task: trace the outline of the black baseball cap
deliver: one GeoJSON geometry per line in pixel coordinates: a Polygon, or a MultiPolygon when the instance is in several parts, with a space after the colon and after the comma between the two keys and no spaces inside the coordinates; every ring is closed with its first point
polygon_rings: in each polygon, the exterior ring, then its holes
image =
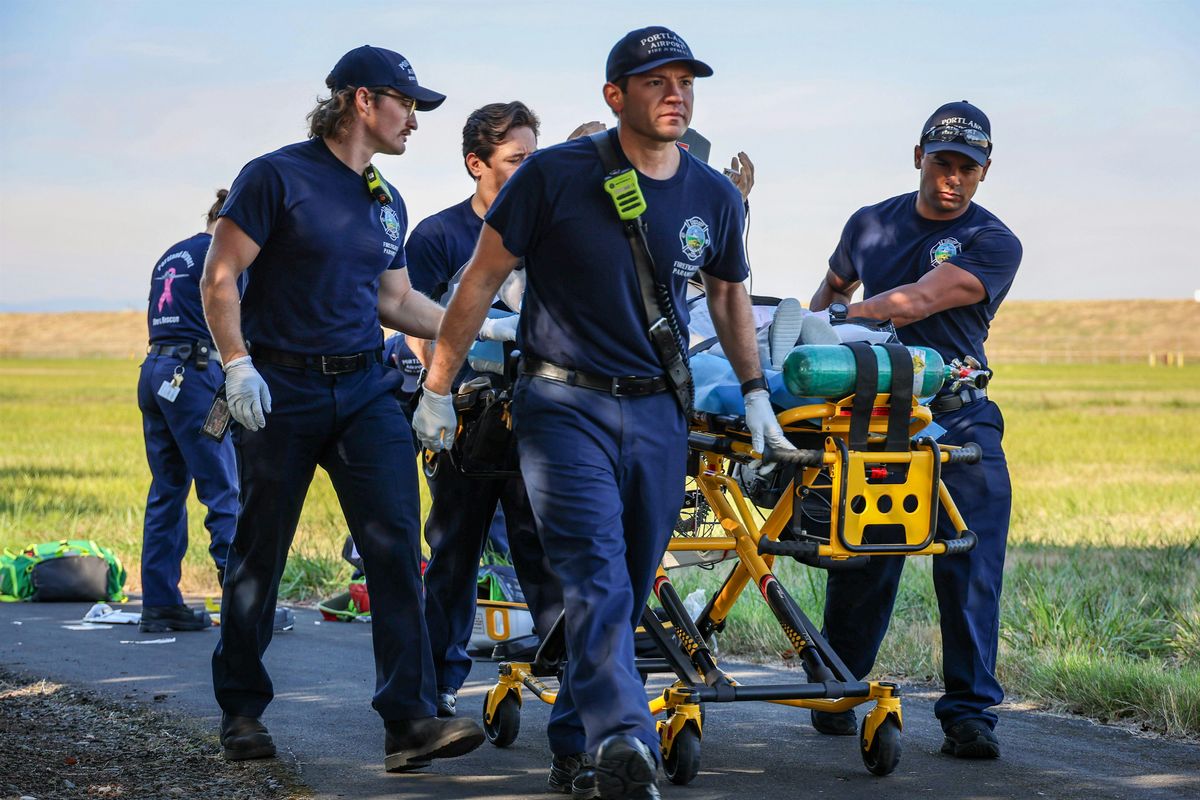
{"type": "Polygon", "coordinates": [[[977,107],[965,101],[946,103],[938,108],[924,124],[919,142],[925,154],[948,150],[969,156],[982,166],[986,164],[992,150],[990,122],[987,116],[977,107]]]}
{"type": "Polygon", "coordinates": [[[606,81],[612,83],[625,76],[643,73],[664,64],[679,61],[688,62],[695,77],[710,77],[713,73],[712,68],[695,58],[686,42],[674,32],[664,26],[651,26],[629,32],[613,47],[608,56],[606,67],[606,81]]]}
{"type": "Polygon", "coordinates": [[[393,51],[368,45],[364,45],[348,52],[336,63],[326,82],[334,92],[350,87],[389,87],[417,101],[416,110],[429,111],[437,108],[446,99],[444,95],[423,87],[419,85],[410,62],[400,54],[393,51]]]}

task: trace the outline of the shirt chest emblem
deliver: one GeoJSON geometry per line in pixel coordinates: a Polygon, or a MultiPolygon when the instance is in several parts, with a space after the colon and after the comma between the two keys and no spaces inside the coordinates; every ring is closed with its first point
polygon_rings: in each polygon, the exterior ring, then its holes
{"type": "Polygon", "coordinates": [[[400,227],[399,220],[397,215],[390,205],[382,205],[380,212],[380,221],[387,236],[393,241],[399,240],[400,232],[400,227]]]}
{"type": "Polygon", "coordinates": [[[952,259],[962,252],[962,245],[958,240],[952,237],[948,237],[940,240],[930,250],[930,267],[934,268],[952,259]]]}
{"type": "Polygon", "coordinates": [[[708,224],[701,218],[696,215],[685,220],[679,234],[683,254],[690,261],[695,261],[701,258],[705,248],[712,243],[708,224]]]}

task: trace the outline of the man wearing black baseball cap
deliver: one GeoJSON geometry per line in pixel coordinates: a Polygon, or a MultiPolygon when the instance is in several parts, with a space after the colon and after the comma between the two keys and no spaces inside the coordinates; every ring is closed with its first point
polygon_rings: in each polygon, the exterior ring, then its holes
{"type": "MultiPolygon", "coordinates": [[[[992,142],[990,119],[979,109],[964,100],[940,106],[922,127],[913,160],[920,173],[919,190],[859,210],[850,218],[810,307],[816,311],[837,303],[848,304],[849,315],[892,320],[903,344],[931,346],[947,359],[971,356],[987,367],[984,344],[991,321],[1010,288],[1023,255],[1020,241],[998,218],[972,200],[991,165],[992,142]],[[851,304],[850,298],[861,284],[865,300],[851,304]]],[[[941,622],[945,692],[934,707],[945,734],[942,752],[962,758],[996,758],[1000,747],[993,730],[998,718],[990,709],[1004,698],[995,675],[1001,583],[1011,503],[1011,488],[1002,444],[1003,418],[983,389],[946,390],[930,403],[936,423],[947,430],[938,441],[955,446],[975,441],[984,451],[981,463],[943,466],[942,480],[961,506],[970,529],[978,535],[978,545],[968,554],[933,559],[933,571],[941,622]]],[[[889,621],[904,558],[873,559],[863,570],[828,574],[825,622],[829,642],[859,678],[870,672],[889,621]]],[[[856,724],[853,710],[839,713],[812,712],[813,726],[825,734],[855,735],[856,724]]],[[[938,538],[952,538],[956,535],[945,515],[939,515],[938,538]]]]}
{"type": "Polygon", "coordinates": [[[222,710],[221,745],[226,760],[273,757],[276,745],[260,719],[274,695],[262,656],[270,641],[277,590],[309,485],[318,464],[330,475],[370,582],[377,683],[372,705],[385,721],[384,768],[394,773],[427,766],[432,759],[463,755],[483,742],[483,731],[471,720],[436,718],[434,672],[423,609],[418,488],[409,425],[393,395],[403,376],[381,364],[382,323],[407,333],[433,339],[442,318],[441,307],[410,287],[403,245],[407,219],[403,198],[369,163],[377,153],[401,155],[417,126],[416,111],[437,108],[445,97],[420,85],[408,60],[392,51],[365,45],[342,56],[325,81],[331,93],[309,114],[309,138],[248,162],[234,182],[215,228],[202,279],[204,314],[224,362],[225,388],[240,465],[240,507],[224,583],[220,639],[213,657],[214,692],[222,710]],[[239,302],[237,276],[253,265],[253,279],[239,302]]]}
{"type": "Polygon", "coordinates": [[[763,387],[749,298],[742,283],[749,273],[741,242],[744,225],[743,199],[732,182],[675,144],[691,122],[694,78],[713,74],[677,34],[660,26],[627,33],[609,54],[602,93],[619,126],[536,152],[508,180],[488,210],[476,249],[446,313],[413,429],[435,451],[450,445],[457,425],[448,393],[466,351],[500,284],[524,256],[527,280],[518,338],[524,358],[512,408],[522,472],[546,556],[563,585],[567,663],[547,731],[554,755],[549,788],[581,798],[656,798],[659,740],[634,660],[633,625],[644,606],[677,515],[687,453],[686,381],[667,367],[668,333],[656,348],[647,332],[648,321],[659,320],[655,331],[687,331],[686,285],[692,275],[703,274],[710,311],[729,357],[746,389],[747,422],[756,449],[788,447],[763,387]],[[644,303],[635,254],[604,181],[610,173],[599,154],[610,149],[622,180],[636,181],[645,206],[636,222],[644,236],[661,302],[644,303]]]}

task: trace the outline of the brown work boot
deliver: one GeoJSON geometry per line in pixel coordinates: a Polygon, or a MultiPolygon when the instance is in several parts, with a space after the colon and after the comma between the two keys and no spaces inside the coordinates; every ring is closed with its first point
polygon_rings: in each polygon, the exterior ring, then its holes
{"type": "Polygon", "coordinates": [[[475,750],[484,740],[484,734],[480,726],[472,720],[461,718],[448,718],[428,717],[417,719],[385,722],[385,771],[390,772],[403,772],[429,765],[431,759],[457,757],[475,750]]]}
{"type": "Polygon", "coordinates": [[[256,717],[240,716],[223,713],[220,732],[220,742],[222,746],[222,755],[225,760],[236,761],[275,757],[276,748],[267,729],[256,717]]]}

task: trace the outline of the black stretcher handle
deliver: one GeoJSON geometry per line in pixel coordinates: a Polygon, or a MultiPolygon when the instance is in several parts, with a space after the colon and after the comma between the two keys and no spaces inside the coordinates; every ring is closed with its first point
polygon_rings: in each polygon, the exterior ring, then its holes
{"type": "Polygon", "coordinates": [[[946,463],[949,464],[961,463],[966,464],[978,464],[982,457],[982,450],[978,444],[972,442],[964,445],[960,448],[952,450],[945,450],[948,457],[946,463]]]}
{"type": "Polygon", "coordinates": [[[974,549],[978,542],[978,537],[973,531],[967,530],[963,530],[958,538],[947,540],[942,540],[946,547],[945,555],[954,555],[966,553],[974,549]]]}
{"type": "Polygon", "coordinates": [[[766,444],[763,459],[763,463],[781,463],[807,467],[817,467],[822,466],[825,454],[823,450],[807,449],[774,449],[766,444]]]}
{"type": "Polygon", "coordinates": [[[729,437],[721,436],[699,432],[691,431],[688,436],[688,444],[690,449],[706,452],[710,452],[730,456],[733,452],[733,444],[735,440],[729,437]]]}

